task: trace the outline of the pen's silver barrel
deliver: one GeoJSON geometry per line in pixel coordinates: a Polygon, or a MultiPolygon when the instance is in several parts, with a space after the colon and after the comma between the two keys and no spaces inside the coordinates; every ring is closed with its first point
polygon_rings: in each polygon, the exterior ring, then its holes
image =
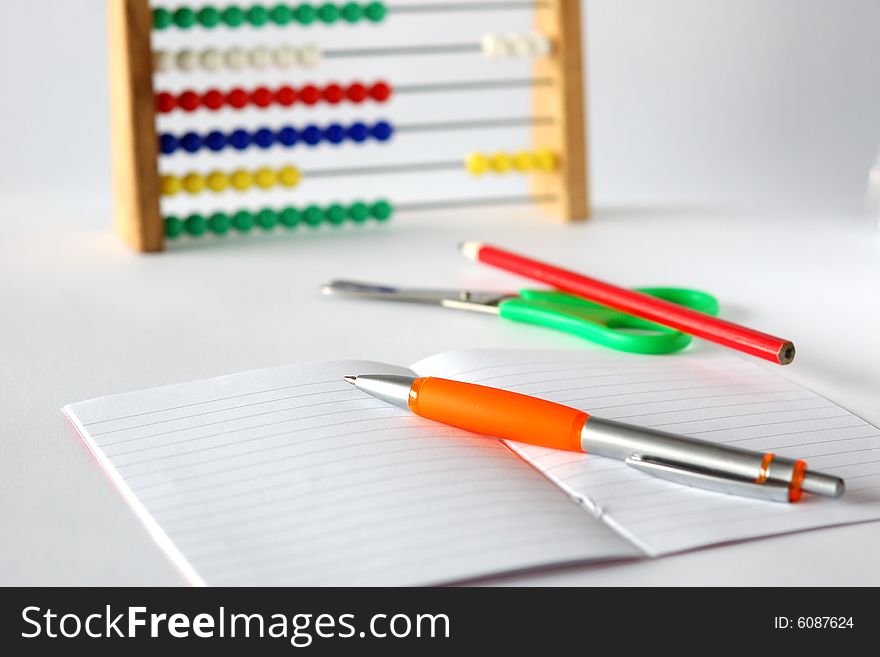
{"type": "Polygon", "coordinates": [[[409,394],[416,377],[395,375],[358,375],[360,376],[345,377],[345,380],[353,385],[358,389],[376,398],[405,410],[409,410],[408,404],[409,394]]]}

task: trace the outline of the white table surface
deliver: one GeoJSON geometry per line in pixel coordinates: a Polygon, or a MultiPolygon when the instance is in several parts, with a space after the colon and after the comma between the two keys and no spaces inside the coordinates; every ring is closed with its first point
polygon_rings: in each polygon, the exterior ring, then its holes
{"type": "MultiPolygon", "coordinates": [[[[577,338],[473,314],[423,307],[328,299],[317,294],[320,282],[337,276],[420,285],[453,285],[510,289],[521,281],[462,259],[454,246],[462,239],[490,241],[550,259],[625,285],[662,284],[701,287],[720,296],[726,317],[793,339],[799,350],[795,363],[779,371],[878,425],[880,418],[880,235],[866,224],[829,214],[813,216],[678,209],[599,208],[590,222],[569,228],[525,209],[400,216],[386,227],[280,235],[191,244],[162,255],[140,256],[128,251],[108,229],[107,212],[72,219],[63,212],[30,212],[26,221],[11,222],[1,242],[0,320],[0,584],[177,585],[181,579],[63,421],[59,409],[65,403],[101,395],[310,359],[366,358],[406,364],[441,350],[476,347],[569,348],[583,345],[577,338]]],[[[514,584],[642,585],[725,584],[737,585],[880,584],[880,523],[867,523],[740,543],[635,563],[578,567],[494,580],[514,584]]],[[[701,342],[692,351],[707,352],[717,348],[701,342]]],[[[8,202],[3,214],[21,217],[8,202]]]]}

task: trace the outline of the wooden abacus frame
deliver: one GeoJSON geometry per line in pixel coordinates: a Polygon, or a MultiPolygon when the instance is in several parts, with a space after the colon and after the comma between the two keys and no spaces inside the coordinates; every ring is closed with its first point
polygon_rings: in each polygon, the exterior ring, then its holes
{"type": "MultiPolygon", "coordinates": [[[[152,42],[153,18],[149,0],[108,0],[112,146],[113,151],[115,224],[118,232],[131,247],[142,252],[156,252],[164,249],[165,233],[160,207],[160,182],[152,42]]],[[[535,113],[554,116],[553,124],[533,125],[533,143],[540,148],[552,148],[560,157],[555,173],[532,176],[532,191],[536,197],[554,199],[541,204],[549,214],[568,221],[585,219],[589,215],[580,0],[554,0],[549,6],[535,12],[536,29],[552,41],[553,55],[535,60],[536,77],[553,79],[553,84],[533,86],[532,103],[535,113]]]]}

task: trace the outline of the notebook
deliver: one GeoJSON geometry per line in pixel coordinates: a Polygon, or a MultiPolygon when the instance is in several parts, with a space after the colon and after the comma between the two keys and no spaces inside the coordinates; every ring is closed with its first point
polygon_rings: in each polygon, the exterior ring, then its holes
{"type": "Polygon", "coordinates": [[[196,585],[422,585],[461,582],[498,574],[565,564],[653,557],[702,546],[838,524],[880,519],[880,430],[783,376],[734,356],[644,356],[599,352],[483,350],[437,354],[406,368],[376,362],[344,361],[297,364],[99,398],[66,406],[63,412],[147,529],[188,581],[196,585]],[[504,442],[436,424],[372,399],[343,382],[342,375],[370,373],[434,375],[504,388],[575,406],[601,417],[808,460],[809,466],[845,477],[848,492],[838,501],[807,496],[802,503],[788,505],[703,491],[656,479],[611,459],[504,442]]]}

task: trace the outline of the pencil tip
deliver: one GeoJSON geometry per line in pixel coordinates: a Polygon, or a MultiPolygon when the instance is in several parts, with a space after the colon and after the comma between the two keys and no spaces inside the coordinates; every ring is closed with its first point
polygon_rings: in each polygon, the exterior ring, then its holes
{"type": "Polygon", "coordinates": [[[476,242],[461,242],[458,246],[462,254],[469,259],[475,261],[478,259],[478,254],[483,244],[476,242]]]}
{"type": "Polygon", "coordinates": [[[357,376],[351,375],[347,375],[343,377],[344,381],[352,385],[356,385],[357,376]]]}

